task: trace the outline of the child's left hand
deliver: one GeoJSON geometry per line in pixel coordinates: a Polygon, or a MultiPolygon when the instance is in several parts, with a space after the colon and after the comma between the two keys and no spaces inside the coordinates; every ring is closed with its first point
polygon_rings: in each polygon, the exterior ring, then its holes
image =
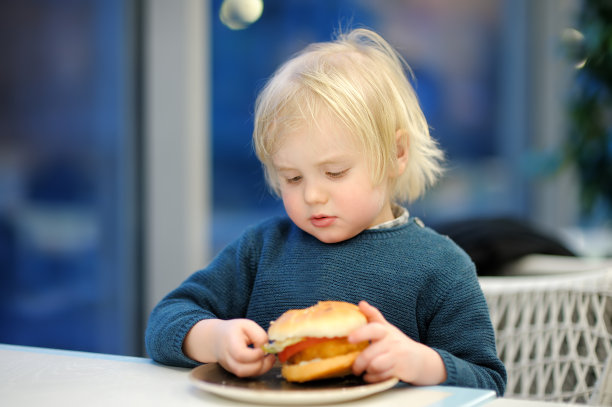
{"type": "Polygon", "coordinates": [[[368,320],[368,324],[352,332],[348,338],[349,342],[356,343],[366,340],[372,342],[358,357],[353,365],[353,374],[358,375],[364,374],[363,379],[368,382],[377,382],[396,377],[405,382],[417,385],[433,385],[443,383],[446,379],[446,371],[440,355],[429,347],[413,340],[396,327],[388,322],[377,308],[370,305],[364,301],[360,301],[359,308],[368,320]]]}

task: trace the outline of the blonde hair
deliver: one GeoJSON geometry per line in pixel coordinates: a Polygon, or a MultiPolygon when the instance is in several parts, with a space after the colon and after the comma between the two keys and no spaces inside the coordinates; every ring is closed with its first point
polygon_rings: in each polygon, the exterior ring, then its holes
{"type": "Polygon", "coordinates": [[[272,159],[283,137],[303,126],[315,125],[322,114],[332,114],[359,142],[368,159],[374,186],[380,183],[396,168],[398,145],[395,134],[401,134],[400,142],[408,155],[405,171],[392,182],[392,201],[412,201],[421,196],[427,187],[434,184],[442,172],[443,153],[430,135],[428,125],[406,73],[412,78],[412,71],[402,57],[379,35],[367,29],[356,29],[344,34],[340,33],[334,41],[312,44],[282,65],[274,74],[261,91],[256,101],[253,143],[258,158],[262,162],[268,183],[275,193],[279,195],[279,186],[272,159]]]}

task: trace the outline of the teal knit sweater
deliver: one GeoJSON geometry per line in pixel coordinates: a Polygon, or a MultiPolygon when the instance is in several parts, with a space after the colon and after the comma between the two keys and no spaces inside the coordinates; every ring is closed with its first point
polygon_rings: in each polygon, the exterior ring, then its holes
{"type": "Polygon", "coordinates": [[[299,229],[286,216],[268,220],[247,230],[242,237],[224,249],[206,268],[195,273],[162,300],[151,313],[146,333],[146,349],[153,359],[164,364],[189,367],[198,365],[182,353],[182,343],[189,329],[200,320],[208,318],[249,318],[267,330],[270,323],[288,309],[307,307],[321,300],[340,300],[356,303],[364,299],[380,310],[387,320],[410,337],[431,347],[441,355],[447,369],[447,385],[492,389],[502,396],[505,386],[507,372],[496,354],[495,340],[486,302],[479,285],[473,263],[455,243],[412,219],[406,224],[388,229],[367,230],[351,239],[336,244],[325,244],[299,229]]]}

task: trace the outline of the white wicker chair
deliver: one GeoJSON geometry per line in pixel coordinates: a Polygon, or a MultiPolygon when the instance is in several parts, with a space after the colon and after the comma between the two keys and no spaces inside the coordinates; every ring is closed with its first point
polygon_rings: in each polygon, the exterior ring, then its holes
{"type": "Polygon", "coordinates": [[[481,277],[480,282],[487,300],[496,334],[498,353],[505,365],[508,373],[508,380],[505,397],[602,405],[610,405],[612,358],[612,266],[591,270],[539,275],[502,277],[481,277]]]}

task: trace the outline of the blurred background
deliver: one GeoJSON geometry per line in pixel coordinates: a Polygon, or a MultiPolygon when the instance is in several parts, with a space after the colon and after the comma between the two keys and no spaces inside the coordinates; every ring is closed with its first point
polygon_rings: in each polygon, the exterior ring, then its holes
{"type": "Polygon", "coordinates": [[[449,171],[441,183],[408,209],[432,227],[447,222],[504,216],[531,223],[561,239],[579,255],[599,257],[612,255],[610,234],[612,173],[612,130],[610,50],[595,56],[599,45],[612,38],[611,7],[602,0],[324,0],[3,0],[0,4],[0,312],[0,342],[129,355],[143,355],[143,331],[148,313],[158,300],[240,234],[245,227],[282,211],[282,204],[268,193],[250,142],[253,106],[257,92],[278,65],[310,42],[329,40],[337,30],[365,26],[378,31],[403,54],[416,75],[414,84],[433,134],[447,154],[449,171]]]}

